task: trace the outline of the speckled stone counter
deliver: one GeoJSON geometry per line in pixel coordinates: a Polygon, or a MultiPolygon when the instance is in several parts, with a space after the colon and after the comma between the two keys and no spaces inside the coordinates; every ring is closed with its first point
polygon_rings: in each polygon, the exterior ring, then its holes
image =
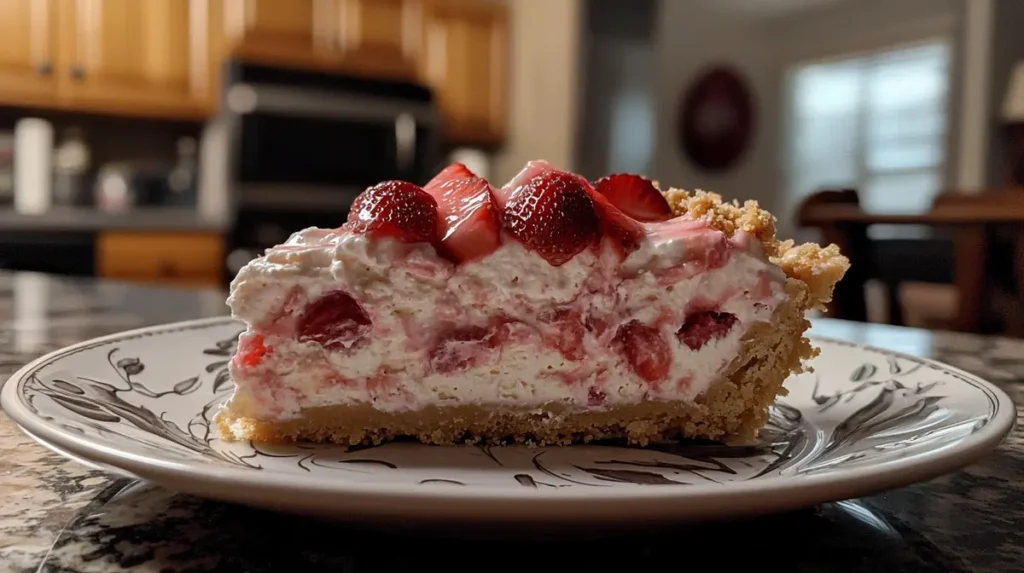
{"type": "MultiPolygon", "coordinates": [[[[451,571],[511,570],[534,571],[561,569],[636,571],[694,567],[699,556],[713,561],[715,569],[777,567],[786,571],[873,572],[892,571],[977,572],[1024,571],[1024,427],[1020,427],[991,457],[961,472],[882,495],[757,519],[656,529],[652,531],[548,536],[520,539],[466,541],[457,537],[465,532],[364,532],[334,524],[197,499],[127,478],[92,470],[39,446],[0,413],[0,571],[28,572],[207,571],[233,572],[282,571],[421,571],[431,567],[451,571]]],[[[0,274],[0,376],[4,379],[32,358],[81,340],[151,324],[224,314],[223,293],[208,291],[168,291],[115,283],[58,279],[34,274],[0,274]]],[[[816,332],[939,359],[994,381],[1018,403],[1024,403],[1024,342],[822,320],[815,323],[816,332]]]]}

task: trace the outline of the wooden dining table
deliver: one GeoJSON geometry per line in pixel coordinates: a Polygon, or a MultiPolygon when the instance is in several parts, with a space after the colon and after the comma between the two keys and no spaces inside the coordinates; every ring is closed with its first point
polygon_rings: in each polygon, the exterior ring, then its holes
{"type": "Polygon", "coordinates": [[[972,194],[960,193],[944,193],[938,196],[928,212],[902,214],[869,212],[861,208],[855,189],[820,191],[804,201],[797,212],[800,226],[821,228],[824,241],[837,244],[851,258],[851,269],[847,276],[837,287],[830,312],[832,316],[856,320],[866,320],[864,285],[872,277],[870,266],[857,263],[866,260],[870,242],[867,230],[872,225],[922,226],[950,229],[954,247],[953,281],[957,296],[957,309],[953,325],[956,330],[975,333],[982,331],[992,280],[994,265],[1012,265],[1015,298],[1024,306],[1024,189],[1009,189],[972,194]],[[1004,228],[1013,248],[1008,258],[998,259],[989,256],[997,232],[1004,228]]]}

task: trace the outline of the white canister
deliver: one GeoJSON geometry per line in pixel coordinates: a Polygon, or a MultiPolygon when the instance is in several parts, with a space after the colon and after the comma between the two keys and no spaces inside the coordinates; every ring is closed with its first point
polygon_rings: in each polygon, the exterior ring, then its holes
{"type": "Polygon", "coordinates": [[[52,167],[53,145],[53,125],[48,121],[37,118],[23,118],[16,123],[14,135],[14,202],[15,210],[24,214],[40,214],[49,210],[52,204],[52,167]]]}

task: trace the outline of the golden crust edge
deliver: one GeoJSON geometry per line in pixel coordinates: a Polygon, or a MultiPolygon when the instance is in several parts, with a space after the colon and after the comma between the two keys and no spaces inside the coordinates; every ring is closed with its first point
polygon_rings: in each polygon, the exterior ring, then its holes
{"type": "Polygon", "coordinates": [[[736,201],[725,201],[719,194],[698,190],[692,192],[682,189],[670,188],[662,192],[666,199],[675,217],[685,216],[704,220],[730,237],[741,230],[759,241],[770,261],[780,267],[789,278],[799,281],[807,287],[805,310],[824,307],[831,299],[835,287],[849,269],[850,261],[834,243],[824,246],[813,243],[796,244],[791,240],[778,240],[776,236],[775,217],[753,200],[747,200],[742,205],[736,201]]]}

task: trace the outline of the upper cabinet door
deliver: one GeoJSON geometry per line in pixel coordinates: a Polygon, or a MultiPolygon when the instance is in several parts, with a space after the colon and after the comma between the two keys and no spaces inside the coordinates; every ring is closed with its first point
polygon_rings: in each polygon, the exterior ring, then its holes
{"type": "Polygon", "coordinates": [[[222,14],[217,15],[222,22],[219,30],[215,29],[215,44],[220,44],[220,52],[225,56],[263,61],[301,64],[309,64],[319,56],[328,54],[331,50],[331,25],[330,18],[333,0],[217,0],[213,5],[222,4],[222,14]]]}
{"type": "Polygon", "coordinates": [[[424,52],[421,75],[436,91],[445,122],[445,138],[452,143],[490,146],[499,144],[505,136],[507,91],[508,29],[507,12],[504,5],[480,0],[424,0],[423,8],[424,52]]]}
{"type": "Polygon", "coordinates": [[[208,113],[212,97],[210,82],[208,43],[209,3],[205,0],[65,0],[60,12],[62,41],[60,45],[63,65],[58,66],[62,97],[67,97],[75,107],[164,116],[200,116],[208,113]]]}
{"type": "Polygon", "coordinates": [[[412,79],[416,78],[420,47],[420,2],[415,0],[333,0],[337,53],[342,67],[357,73],[399,79],[412,79]]]}
{"type": "Polygon", "coordinates": [[[0,0],[0,102],[16,105],[43,105],[52,102],[56,96],[56,84],[54,78],[54,60],[56,53],[55,13],[52,0],[0,0]]]}

